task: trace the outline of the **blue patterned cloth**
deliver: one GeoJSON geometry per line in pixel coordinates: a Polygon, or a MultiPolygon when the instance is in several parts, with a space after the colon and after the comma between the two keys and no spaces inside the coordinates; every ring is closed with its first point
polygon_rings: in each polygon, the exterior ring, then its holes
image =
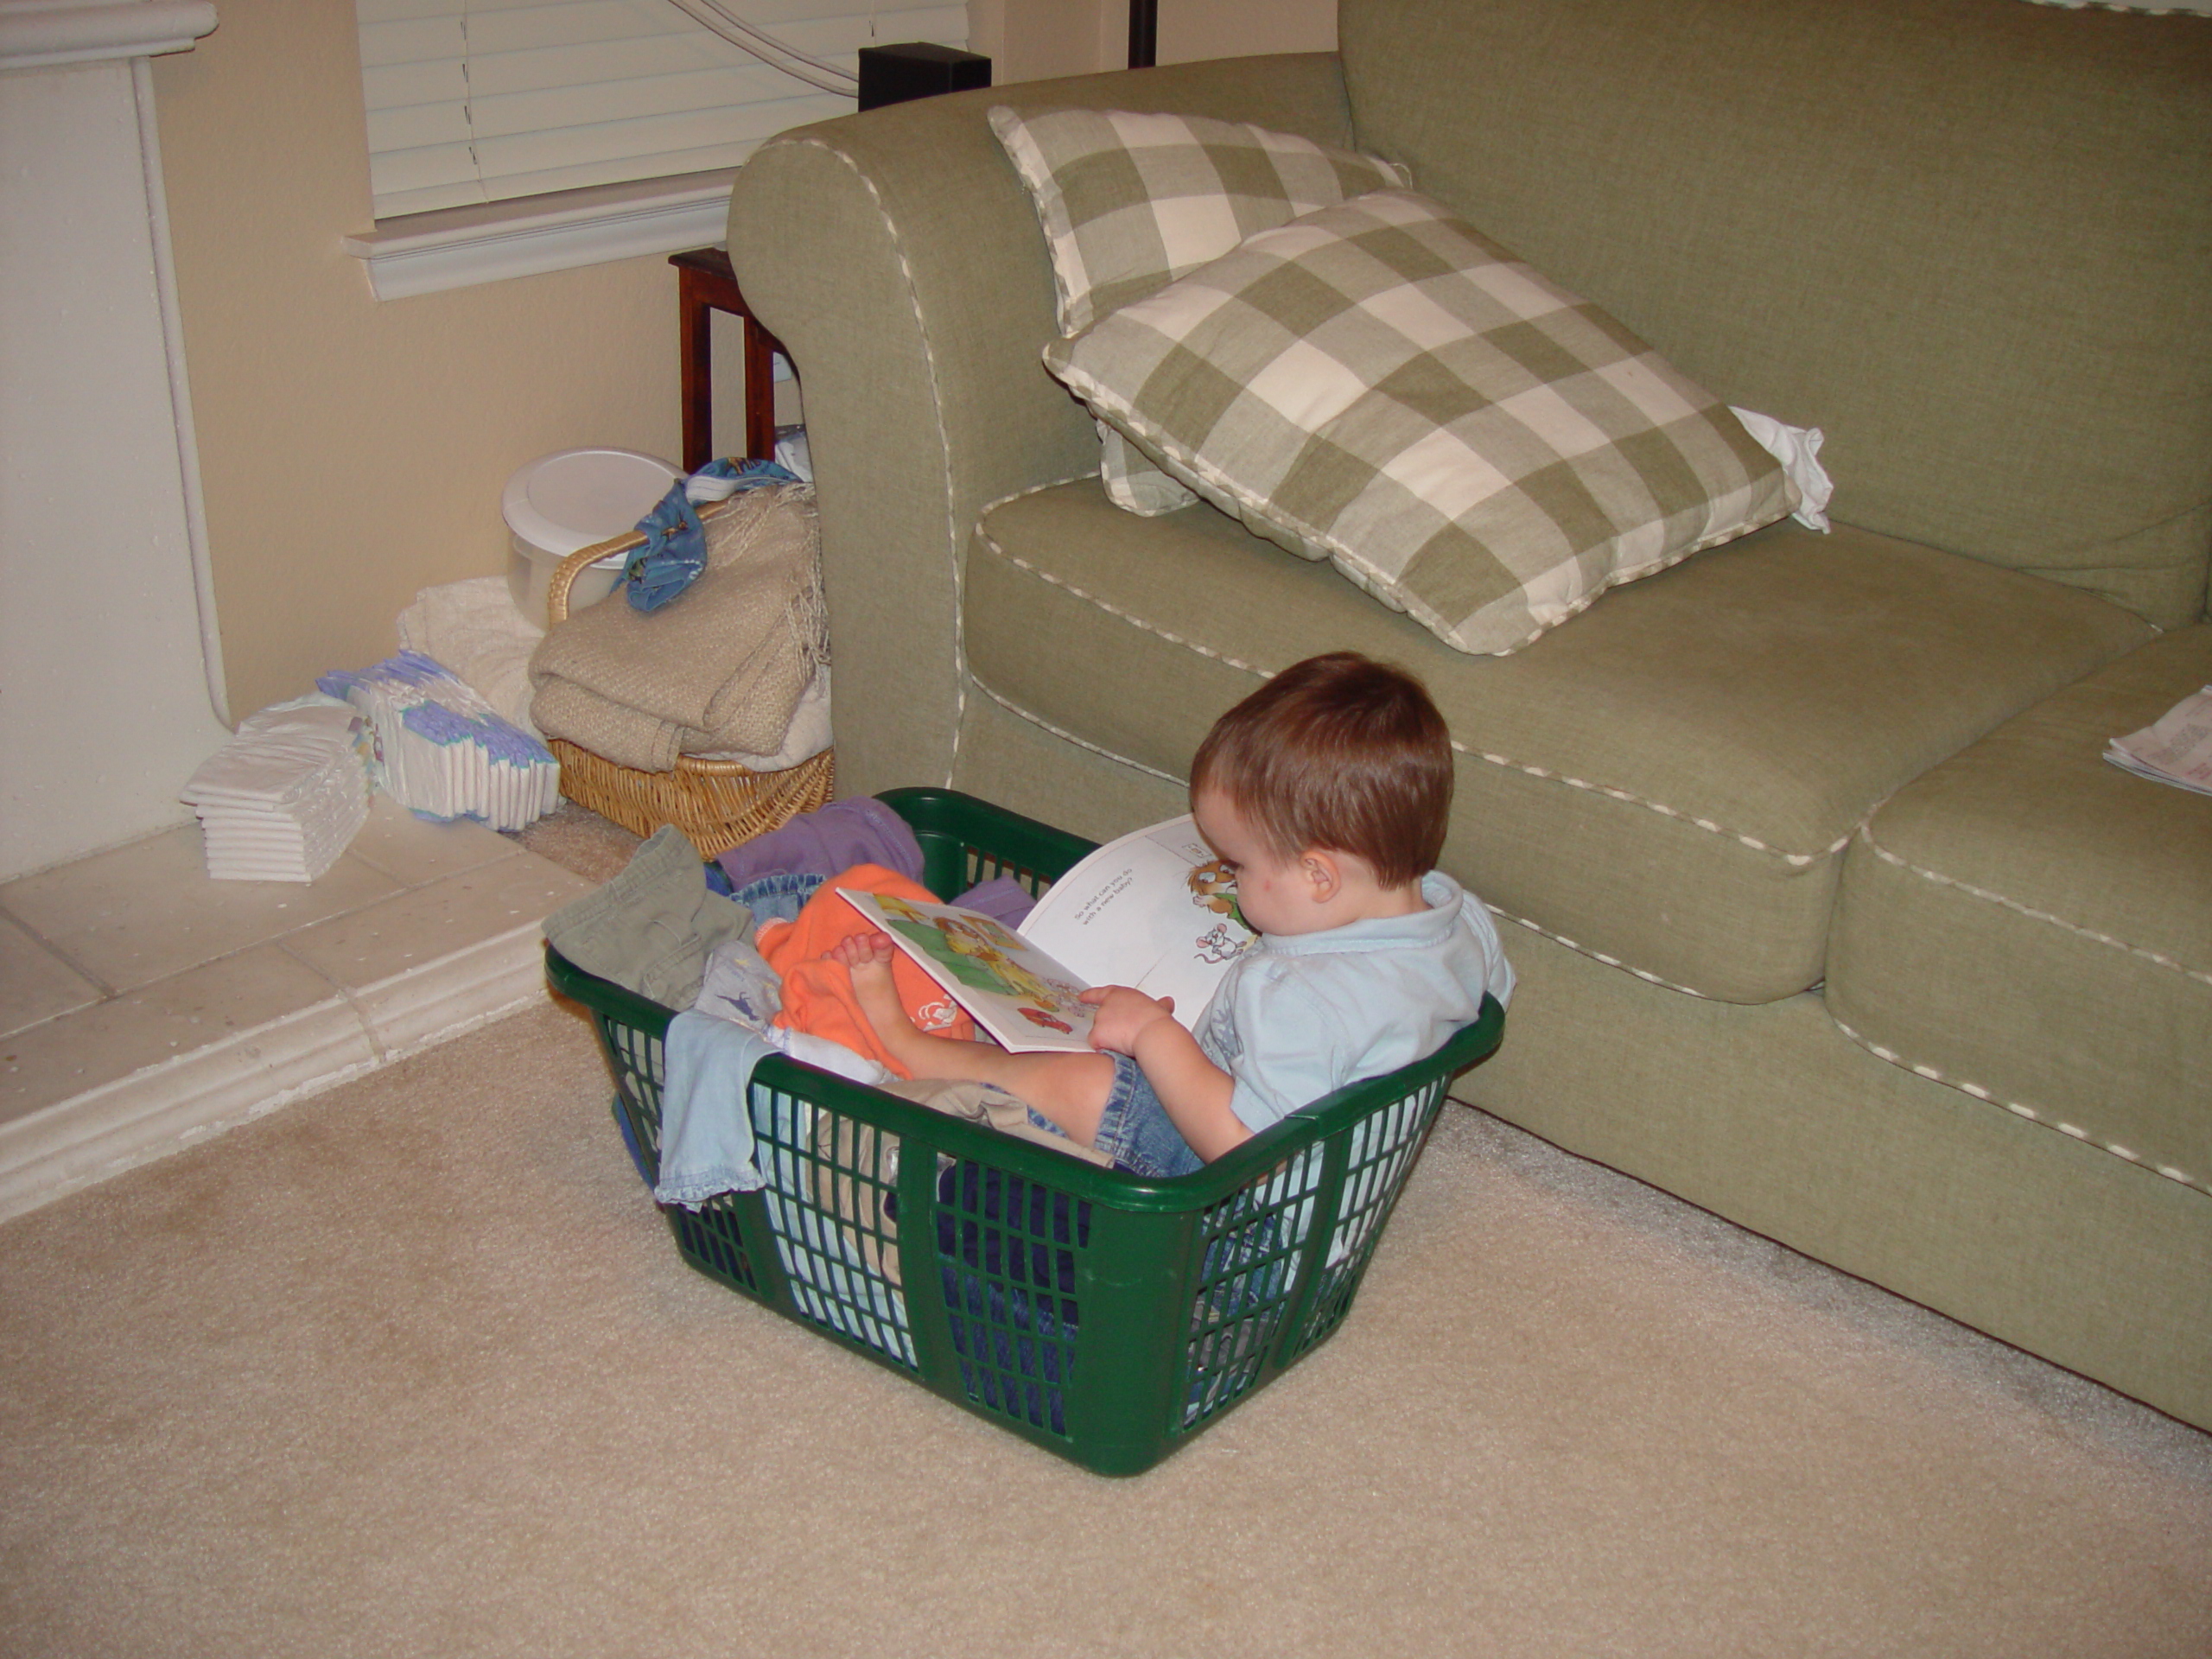
{"type": "Polygon", "coordinates": [[[626,568],[627,600],[635,610],[650,613],[678,596],[706,569],[707,558],[704,529],[694,500],[717,500],[753,488],[799,481],[796,474],[772,461],[724,459],[712,461],[683,483],[673,485],[663,500],[635,526],[647,539],[631,556],[626,568]]]}

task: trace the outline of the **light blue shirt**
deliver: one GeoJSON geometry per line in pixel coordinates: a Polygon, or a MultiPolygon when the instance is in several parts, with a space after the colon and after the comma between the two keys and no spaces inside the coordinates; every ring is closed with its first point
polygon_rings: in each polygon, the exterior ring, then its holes
{"type": "Polygon", "coordinates": [[[1485,992],[1505,1006],[1515,979],[1486,908],[1448,874],[1433,871],[1422,879],[1421,893],[1428,907],[1412,915],[1363,920],[1319,932],[1290,936],[1263,935],[1235,962],[1218,985],[1196,1028],[1200,1047],[1235,1083],[1231,1109],[1255,1133],[1349,1083],[1379,1076],[1433,1053],[1456,1029],[1477,1018],[1485,992]]]}

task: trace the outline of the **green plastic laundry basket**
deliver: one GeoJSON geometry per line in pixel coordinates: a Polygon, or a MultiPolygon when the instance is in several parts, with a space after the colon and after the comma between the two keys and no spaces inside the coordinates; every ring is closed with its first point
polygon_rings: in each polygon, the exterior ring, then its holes
{"type": "MultiPolygon", "coordinates": [[[[1453,1074],[1493,1052],[1503,1035],[1503,1011],[1486,998],[1480,1017],[1427,1059],[1329,1095],[1190,1176],[1156,1181],[1099,1167],[778,1056],[754,1068],[750,1100],[765,1189],[664,1211],[683,1259],[698,1270],[1052,1452],[1100,1474],[1128,1475],[1149,1468],[1322,1343],[1342,1322],[1453,1074]]],[[[904,789],[880,797],[912,824],[925,852],[925,886],[947,897],[1001,873],[1037,891],[1091,849],[1093,843],[951,791],[904,789]]],[[[616,1109],[649,1179],[658,1173],[664,1036],[673,1012],[580,970],[548,947],[549,980],[591,1013],[617,1084],[616,1109]]]]}

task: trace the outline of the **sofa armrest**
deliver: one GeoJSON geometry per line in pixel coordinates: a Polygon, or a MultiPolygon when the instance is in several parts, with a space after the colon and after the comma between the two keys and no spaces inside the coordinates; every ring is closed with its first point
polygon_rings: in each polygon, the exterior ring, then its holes
{"type": "Polygon", "coordinates": [[[982,508],[1001,497],[1096,470],[1098,444],[1090,418],[1043,369],[1039,352],[1055,331],[1053,279],[1033,207],[985,119],[994,104],[1187,111],[1260,124],[1341,146],[1351,125],[1335,56],[1298,54],[1226,60],[987,89],[904,104],[790,131],[763,145],[739,175],[729,212],[729,256],[749,307],[785,346],[800,377],[817,479],[836,675],[835,715],[841,793],[950,779],[961,701],[957,598],[969,535],[982,508]]]}

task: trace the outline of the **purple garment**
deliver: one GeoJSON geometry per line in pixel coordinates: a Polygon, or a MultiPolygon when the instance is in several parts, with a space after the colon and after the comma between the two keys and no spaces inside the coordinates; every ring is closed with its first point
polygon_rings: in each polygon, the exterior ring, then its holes
{"type": "Polygon", "coordinates": [[[912,829],[892,809],[871,797],[854,797],[793,817],[779,828],[728,849],[717,861],[735,888],[741,888],[766,875],[788,874],[830,876],[859,864],[875,863],[920,881],[924,856],[912,829]]]}
{"type": "Polygon", "coordinates": [[[1035,898],[1013,877],[1001,874],[976,886],[950,902],[957,906],[983,913],[1012,930],[1017,930],[1038,902],[1035,898]]]}

